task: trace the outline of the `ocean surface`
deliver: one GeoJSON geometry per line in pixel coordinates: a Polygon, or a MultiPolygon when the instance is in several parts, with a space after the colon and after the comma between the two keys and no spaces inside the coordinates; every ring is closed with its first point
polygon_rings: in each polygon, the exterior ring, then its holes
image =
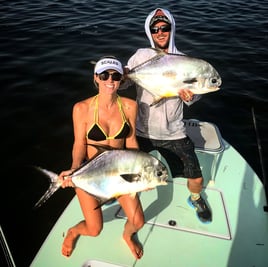
{"type": "MultiPolygon", "coordinates": [[[[189,55],[207,60],[216,68],[222,77],[223,83],[220,91],[204,95],[201,100],[185,110],[185,117],[214,122],[219,128],[222,135],[247,161],[265,183],[268,161],[268,2],[261,0],[245,1],[240,0],[220,1],[191,0],[155,1],[135,1],[128,3],[122,0],[115,1],[77,0],[56,1],[40,0],[30,1],[22,0],[0,1],[0,85],[1,94],[0,103],[1,141],[1,225],[15,262],[17,266],[29,266],[38,249],[56,220],[73,196],[73,189],[60,190],[40,209],[34,210],[33,206],[47,188],[49,182],[31,167],[36,165],[58,172],[69,168],[71,161],[71,152],[73,140],[72,120],[71,116],[73,104],[96,93],[92,82],[93,66],[91,62],[104,55],[115,55],[125,64],[137,48],[150,46],[144,31],[144,21],[149,12],[158,7],[168,8],[176,19],[176,45],[180,50],[189,55]]],[[[2,257],[0,265],[4,267],[4,261],[2,257]]]]}

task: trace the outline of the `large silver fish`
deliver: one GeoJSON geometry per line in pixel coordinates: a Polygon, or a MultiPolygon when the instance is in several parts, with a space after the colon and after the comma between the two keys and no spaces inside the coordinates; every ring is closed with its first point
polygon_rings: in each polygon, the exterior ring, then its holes
{"type": "MultiPolygon", "coordinates": [[[[124,194],[132,194],[149,189],[153,189],[157,186],[167,184],[168,173],[164,164],[150,154],[136,150],[109,150],[104,152],[75,171],[70,176],[75,186],[80,188],[92,195],[96,196],[100,200],[100,204],[97,208],[110,200],[118,197],[124,194]]],[[[61,187],[61,183],[56,173],[37,167],[38,169],[49,177],[51,181],[49,188],[36,204],[35,207],[39,207],[57,191],[61,187]]]]}
{"type": "Polygon", "coordinates": [[[188,89],[195,94],[203,94],[219,90],[222,82],[220,76],[213,66],[204,60],[183,55],[165,53],[163,52],[158,52],[156,56],[135,67],[128,73],[128,77],[136,83],[150,92],[154,97],[154,101],[155,103],[159,102],[162,98],[173,97],[178,96],[179,89],[188,89]]]}

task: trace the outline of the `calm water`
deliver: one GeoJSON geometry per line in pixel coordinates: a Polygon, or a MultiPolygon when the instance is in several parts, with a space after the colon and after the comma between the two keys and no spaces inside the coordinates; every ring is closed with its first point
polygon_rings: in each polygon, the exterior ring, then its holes
{"type": "Polygon", "coordinates": [[[138,47],[147,47],[149,43],[144,32],[144,22],[148,13],[155,8],[161,6],[172,11],[177,24],[176,44],[180,50],[190,55],[202,58],[212,63],[222,76],[223,84],[221,91],[205,95],[200,101],[185,111],[185,116],[216,123],[225,139],[235,147],[246,159],[261,178],[267,173],[268,155],[268,93],[268,48],[268,3],[262,0],[248,1],[204,1],[178,1],[155,1],[153,5],[146,1],[127,4],[123,0],[102,2],[93,0],[39,1],[14,0],[0,2],[0,55],[1,111],[2,161],[1,190],[1,225],[5,233],[17,266],[28,266],[57,218],[73,196],[72,189],[59,190],[46,205],[36,211],[31,208],[48,187],[47,180],[36,173],[30,166],[38,165],[58,172],[69,167],[71,163],[71,150],[73,139],[71,115],[72,107],[75,102],[96,93],[92,81],[93,66],[89,62],[107,54],[113,54],[126,63],[128,58],[138,47]],[[260,144],[258,149],[256,134],[253,122],[252,109],[255,115],[260,144]],[[260,164],[259,150],[262,154],[264,169],[260,164]]]}

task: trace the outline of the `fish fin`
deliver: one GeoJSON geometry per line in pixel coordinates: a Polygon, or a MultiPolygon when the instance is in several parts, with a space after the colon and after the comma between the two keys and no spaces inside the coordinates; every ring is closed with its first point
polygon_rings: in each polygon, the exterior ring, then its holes
{"type": "Polygon", "coordinates": [[[190,57],[185,54],[181,52],[178,54],[179,53],[174,53],[166,52],[158,48],[153,48],[151,47],[152,50],[156,51],[157,55],[157,56],[161,56],[170,55],[178,57],[188,57],[188,58],[190,57]]]}
{"type": "Polygon", "coordinates": [[[44,204],[60,187],[61,185],[58,179],[58,175],[57,174],[53,172],[39,167],[34,167],[38,170],[47,176],[50,180],[50,184],[48,189],[43,195],[36,203],[34,206],[34,208],[38,208],[44,204]]]}
{"type": "Polygon", "coordinates": [[[186,84],[191,84],[197,82],[197,79],[195,78],[191,78],[193,79],[185,80],[182,82],[186,84]]]}
{"type": "Polygon", "coordinates": [[[128,182],[132,182],[135,181],[140,180],[140,175],[138,174],[120,174],[121,177],[128,182]]]}
{"type": "Polygon", "coordinates": [[[93,209],[95,210],[102,207],[102,206],[106,204],[108,205],[113,203],[116,199],[115,197],[113,198],[106,199],[100,198],[98,198],[99,202],[99,204],[93,209]]]}
{"type": "Polygon", "coordinates": [[[155,48],[151,48],[151,49],[156,51],[157,54],[151,58],[137,65],[130,70],[129,69],[129,73],[126,76],[130,78],[131,80],[131,75],[136,72],[136,70],[140,69],[142,66],[146,65],[146,64],[159,59],[160,58],[161,58],[166,55],[167,55],[167,53],[159,49],[155,48]]]}
{"type": "Polygon", "coordinates": [[[156,51],[158,55],[167,55],[168,53],[158,48],[155,48],[151,47],[151,49],[155,51],[155,53],[156,51]]]}
{"type": "Polygon", "coordinates": [[[166,98],[167,97],[162,97],[158,98],[155,98],[153,101],[150,105],[150,107],[151,107],[158,104],[159,102],[166,98]]]}

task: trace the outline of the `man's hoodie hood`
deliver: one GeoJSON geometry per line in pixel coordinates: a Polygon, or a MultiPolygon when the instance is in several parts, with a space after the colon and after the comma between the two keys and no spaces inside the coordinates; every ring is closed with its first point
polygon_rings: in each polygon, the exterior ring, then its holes
{"type": "Polygon", "coordinates": [[[175,43],[175,21],[173,17],[169,11],[165,9],[161,8],[156,8],[158,9],[153,10],[147,17],[145,21],[145,31],[150,42],[151,46],[151,47],[155,48],[155,44],[154,44],[152,36],[150,30],[150,22],[153,17],[158,10],[161,10],[166,17],[167,17],[170,22],[171,26],[170,38],[168,50],[169,53],[183,54],[176,48],[175,43]]]}

